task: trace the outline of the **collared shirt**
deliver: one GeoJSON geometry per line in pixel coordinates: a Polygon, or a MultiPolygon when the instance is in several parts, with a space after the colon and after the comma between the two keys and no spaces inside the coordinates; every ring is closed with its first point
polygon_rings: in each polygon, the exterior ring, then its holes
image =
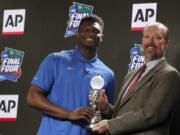
{"type": "MultiPolygon", "coordinates": [[[[77,48],[72,50],[53,53],[46,57],[40,66],[37,72],[32,81],[32,84],[38,86],[49,93],[48,99],[55,104],[65,108],[65,109],[72,110],[85,106],[89,106],[88,95],[91,88],[90,85],[90,81],[92,77],[98,74],[103,77],[105,83],[103,88],[106,90],[106,93],[110,102],[113,103],[114,99],[114,75],[113,71],[106,66],[96,55],[93,59],[87,60],[80,52],[77,48]]],[[[40,127],[38,131],[37,135],[55,135],[59,134],[64,135],[87,135],[89,134],[86,128],[84,123],[81,121],[76,121],[78,122],[73,121],[57,119],[46,115],[44,115],[42,119],[40,127]]]]}
{"type": "Polygon", "coordinates": [[[165,60],[165,57],[161,57],[161,58],[147,62],[146,64],[146,68],[144,72],[141,77],[142,78],[153,68],[159,63],[163,60],[165,60]]]}

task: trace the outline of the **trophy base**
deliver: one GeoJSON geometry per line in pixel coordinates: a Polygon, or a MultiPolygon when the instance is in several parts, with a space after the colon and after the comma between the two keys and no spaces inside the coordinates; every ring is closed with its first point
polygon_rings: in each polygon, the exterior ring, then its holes
{"type": "Polygon", "coordinates": [[[95,114],[95,115],[91,120],[90,124],[88,126],[89,129],[91,129],[95,127],[95,124],[102,120],[101,114],[100,111],[96,111],[95,114]]]}
{"type": "Polygon", "coordinates": [[[94,129],[95,124],[91,124],[86,127],[90,130],[92,130],[93,127],[94,129]]]}

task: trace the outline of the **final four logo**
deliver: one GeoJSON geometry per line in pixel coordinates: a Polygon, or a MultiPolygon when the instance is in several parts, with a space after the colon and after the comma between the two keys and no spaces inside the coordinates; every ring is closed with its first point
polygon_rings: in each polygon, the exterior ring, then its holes
{"type": "Polygon", "coordinates": [[[93,6],[83,4],[74,2],[73,3],[69,8],[69,18],[68,25],[66,30],[65,37],[67,37],[75,35],[78,31],[79,24],[82,18],[90,15],[91,13],[92,15],[93,7],[93,6]]]}
{"type": "Polygon", "coordinates": [[[5,49],[3,52],[2,50],[1,57],[0,74],[0,81],[7,79],[12,81],[16,82],[19,77],[20,77],[21,73],[21,64],[23,59],[24,53],[24,52],[17,50],[9,48],[5,48],[5,49]]]}
{"type": "Polygon", "coordinates": [[[143,53],[143,49],[141,45],[137,44],[136,43],[132,49],[131,49],[130,53],[131,57],[130,55],[131,61],[131,63],[129,65],[129,71],[132,70],[140,68],[143,64],[144,64],[145,60],[143,53]]]}

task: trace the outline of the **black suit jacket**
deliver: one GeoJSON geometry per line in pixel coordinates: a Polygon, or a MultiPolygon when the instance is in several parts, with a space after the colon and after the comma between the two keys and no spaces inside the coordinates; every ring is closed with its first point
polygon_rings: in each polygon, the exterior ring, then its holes
{"type": "Polygon", "coordinates": [[[108,122],[109,129],[109,133],[113,135],[169,135],[169,130],[170,116],[175,105],[180,97],[180,75],[178,71],[174,68],[168,64],[166,60],[163,60],[152,69],[142,78],[128,95],[121,101],[124,92],[133,78],[136,74],[136,72],[130,72],[125,79],[121,90],[115,106],[112,118],[108,122]]]}

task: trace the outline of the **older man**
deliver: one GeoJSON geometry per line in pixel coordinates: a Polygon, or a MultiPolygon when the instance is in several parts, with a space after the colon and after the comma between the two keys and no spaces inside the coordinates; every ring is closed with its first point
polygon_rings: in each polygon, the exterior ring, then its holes
{"type": "Polygon", "coordinates": [[[144,49],[145,61],[145,65],[140,69],[136,71],[129,72],[125,78],[121,91],[114,108],[109,104],[105,94],[104,93],[102,97],[101,104],[102,108],[107,116],[111,116],[111,119],[107,120],[103,120],[96,124],[93,130],[97,132],[102,133],[106,132],[112,135],[169,135],[170,116],[177,102],[180,97],[180,76],[179,72],[166,61],[165,54],[169,44],[169,31],[167,27],[163,24],[158,22],[148,24],[144,29],[142,40],[142,44],[144,49]]]}

